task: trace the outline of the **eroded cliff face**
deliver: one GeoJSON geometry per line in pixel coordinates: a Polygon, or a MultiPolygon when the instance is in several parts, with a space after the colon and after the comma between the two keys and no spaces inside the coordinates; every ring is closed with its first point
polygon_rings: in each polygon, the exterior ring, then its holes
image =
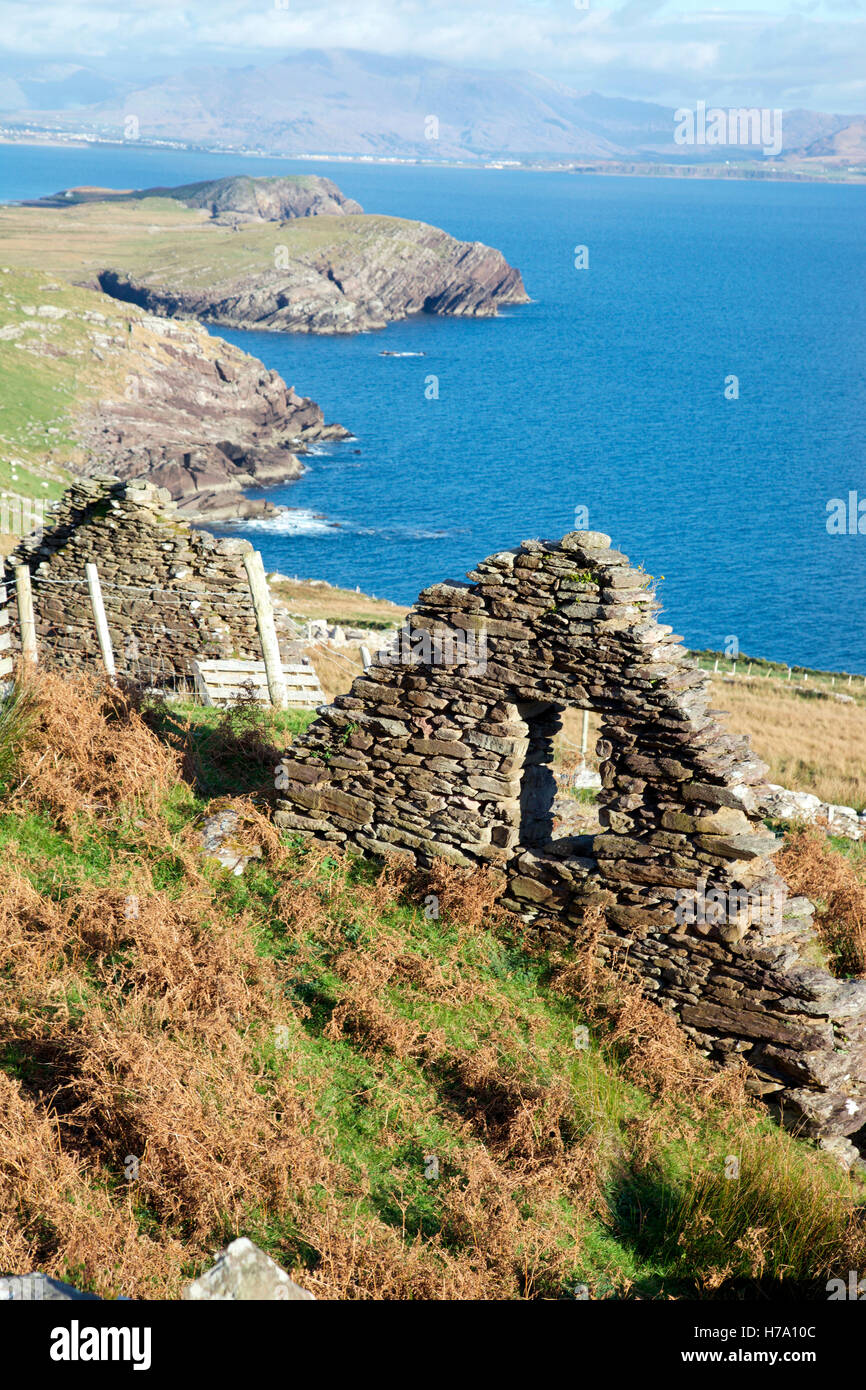
{"type": "Polygon", "coordinates": [[[124,479],[145,476],[157,486],[168,489],[182,516],[213,521],[268,516],[277,510],[270,501],[245,498],[244,487],[268,485],[298,477],[304,469],[298,456],[312,440],[348,438],[350,433],[340,425],[327,425],[319,405],[286,386],[281,377],[244,353],[188,324],[171,323],[148,314],[130,322],[126,379],[121,393],[90,402],[81,415],[80,435],[99,473],[111,472],[124,479]]]}
{"type": "Polygon", "coordinates": [[[272,229],[272,242],[240,268],[228,261],[211,260],[207,269],[185,266],[183,276],[166,271],[164,261],[158,269],[136,270],[108,266],[96,275],[100,288],[115,297],[166,316],[190,316],[223,326],[315,333],[348,333],[373,330],[416,313],[493,318],[502,305],[529,302],[519,271],[509,265],[500,252],[481,243],[461,242],[433,226],[386,217],[346,216],[316,219],[318,234],[313,244],[289,226],[272,229]]]}
{"type": "Polygon", "coordinates": [[[117,303],[109,297],[66,285],[39,272],[0,273],[0,370],[10,397],[19,382],[23,399],[33,401],[31,419],[23,415],[17,435],[7,429],[3,444],[13,459],[19,451],[36,477],[57,477],[57,468],[84,475],[112,473],[124,479],[144,476],[169,491],[183,517],[215,521],[273,514],[275,508],[267,501],[246,499],[243,489],[296,478],[304,468],[299,458],[312,440],[349,438],[343,426],[326,424],[322,411],[257,360],[191,322],[173,322],[117,303]],[[32,381],[49,381],[51,392],[32,393],[32,381]]]}

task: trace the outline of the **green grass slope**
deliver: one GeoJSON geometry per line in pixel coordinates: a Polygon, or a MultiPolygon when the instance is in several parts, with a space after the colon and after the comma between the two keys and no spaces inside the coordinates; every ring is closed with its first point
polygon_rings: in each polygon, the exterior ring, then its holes
{"type": "Polygon", "coordinates": [[[7,1273],[41,1268],[106,1295],[169,1297],[233,1234],[248,1234],[321,1298],[424,1299],[642,1298],[825,1295],[824,1281],[863,1264],[861,1189],[820,1153],[780,1131],[746,1099],[738,1075],[711,1073],[668,1020],[618,975],[590,966],[593,923],[572,952],[543,949],[495,908],[493,885],[482,875],[466,882],[442,867],[424,878],[397,862],[383,866],[278,836],[268,816],[273,762],[305,717],[137,709],[122,695],[43,675],[0,720],[0,924],[6,945],[0,987],[0,1264],[7,1273]],[[234,842],[252,856],[242,876],[203,856],[199,831],[207,815],[235,811],[234,842]]]}

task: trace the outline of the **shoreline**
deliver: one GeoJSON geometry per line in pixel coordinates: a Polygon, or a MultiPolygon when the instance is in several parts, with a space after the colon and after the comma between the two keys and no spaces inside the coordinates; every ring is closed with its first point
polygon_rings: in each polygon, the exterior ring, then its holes
{"type": "Polygon", "coordinates": [[[663,161],[586,161],[557,159],[515,160],[486,156],[474,161],[466,159],[422,159],[418,157],[312,153],[283,154],[278,152],[172,142],[113,139],[80,135],[64,138],[56,132],[47,132],[43,139],[37,131],[19,139],[5,131],[0,136],[0,147],[18,146],[64,149],[142,149],[184,154],[199,154],[224,158],[296,161],[311,163],[462,169],[473,171],[540,173],[560,173],[575,176],[601,176],[631,178],[674,178],[797,183],[828,183],[866,186],[866,166],[859,169],[794,167],[753,163],[670,163],[663,161]]]}

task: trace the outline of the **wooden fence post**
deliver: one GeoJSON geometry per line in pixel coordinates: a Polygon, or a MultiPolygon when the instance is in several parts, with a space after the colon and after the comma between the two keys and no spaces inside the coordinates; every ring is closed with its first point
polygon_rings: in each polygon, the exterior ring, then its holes
{"type": "Polygon", "coordinates": [[[38,655],[35,618],[30,572],[27,565],[15,567],[17,607],[18,606],[22,656],[24,661],[35,665],[38,661],[38,655]]]}
{"type": "Polygon", "coordinates": [[[261,555],[258,551],[245,552],[243,557],[249,583],[263,654],[271,703],[274,707],[282,709],[286,707],[286,690],[279,649],[272,605],[261,555]]]}
{"type": "Polygon", "coordinates": [[[87,562],[85,568],[88,589],[103,663],[110,678],[114,680],[116,676],[116,669],[97,567],[95,563],[87,562]]]}
{"type": "Polygon", "coordinates": [[[7,608],[7,593],[5,585],[0,584],[0,680],[7,678],[13,673],[13,663],[10,655],[11,639],[9,628],[9,616],[7,608]]]}

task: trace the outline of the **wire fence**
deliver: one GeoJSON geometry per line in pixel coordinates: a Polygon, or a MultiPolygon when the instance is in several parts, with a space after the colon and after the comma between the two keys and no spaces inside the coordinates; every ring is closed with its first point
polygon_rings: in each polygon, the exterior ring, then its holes
{"type": "MultiPolygon", "coordinates": [[[[112,633],[112,648],[117,673],[147,690],[171,694],[186,701],[201,703],[202,697],[191,668],[191,662],[182,655],[191,645],[189,624],[171,623],[168,616],[170,609],[158,599],[154,602],[154,587],[101,582],[103,592],[110,602],[114,594],[149,602],[150,610],[147,621],[130,626],[118,626],[115,605],[111,605],[107,620],[112,633]]],[[[81,595],[82,607],[89,602],[87,579],[63,579],[37,573],[30,577],[42,630],[52,626],[51,614],[46,612],[45,600],[57,593],[81,595]]],[[[169,592],[173,600],[201,606],[217,597],[204,589],[180,590],[172,588],[169,592]]],[[[224,649],[206,630],[201,630],[197,655],[203,659],[220,657],[224,649]]],[[[69,658],[75,660],[71,649],[67,649],[69,658]]],[[[56,638],[53,644],[64,650],[56,638]]]]}
{"type": "Polygon", "coordinates": [[[691,655],[693,661],[709,674],[736,681],[778,681],[790,686],[818,691],[845,693],[862,696],[866,689],[866,675],[844,672],[833,673],[784,663],[775,663],[761,659],[719,656],[695,653],[691,655]]]}
{"type": "Polygon", "coordinates": [[[260,554],[245,557],[249,590],[228,585],[222,590],[206,587],[101,581],[96,564],[87,563],[84,576],[50,574],[20,566],[0,586],[5,587],[7,620],[15,611],[21,659],[35,663],[47,655],[53,666],[71,668],[100,663],[111,679],[122,677],[153,693],[201,704],[211,704],[211,689],[270,699],[274,705],[311,704],[306,698],[317,684],[295,634],[284,632],[281,648],[260,554]],[[233,619],[231,604],[237,604],[237,623],[233,619]]]}

